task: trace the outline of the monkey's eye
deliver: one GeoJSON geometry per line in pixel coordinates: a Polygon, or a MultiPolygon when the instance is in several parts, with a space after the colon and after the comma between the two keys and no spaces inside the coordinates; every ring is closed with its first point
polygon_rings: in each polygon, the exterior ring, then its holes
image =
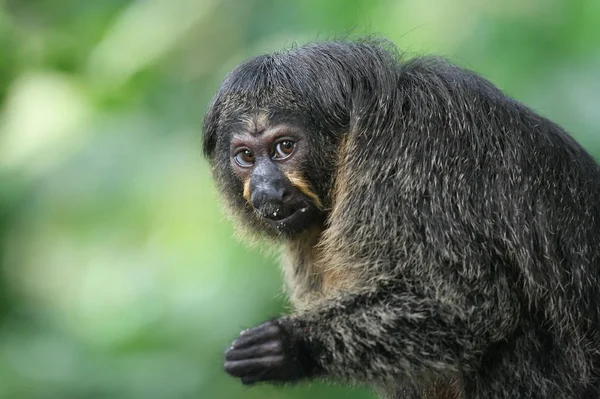
{"type": "Polygon", "coordinates": [[[293,152],[295,147],[295,143],[290,140],[285,140],[277,143],[274,150],[273,159],[277,160],[281,160],[285,159],[290,156],[293,152]]]}
{"type": "Polygon", "coordinates": [[[234,158],[236,163],[240,166],[246,168],[251,166],[254,164],[255,160],[254,154],[248,149],[244,149],[235,154],[234,158]]]}

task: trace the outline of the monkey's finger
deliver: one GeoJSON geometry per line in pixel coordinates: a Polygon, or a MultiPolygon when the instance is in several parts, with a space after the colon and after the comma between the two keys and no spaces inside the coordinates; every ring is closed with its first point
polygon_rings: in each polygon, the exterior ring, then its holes
{"type": "Polygon", "coordinates": [[[274,324],[266,324],[247,331],[246,333],[232,343],[232,347],[237,348],[244,348],[255,344],[264,342],[270,339],[277,337],[281,332],[281,328],[274,324]]]}
{"type": "Polygon", "coordinates": [[[260,331],[265,330],[276,328],[280,327],[272,321],[268,321],[255,327],[249,328],[242,331],[241,330],[240,336],[244,336],[251,335],[260,331]]]}
{"type": "Polygon", "coordinates": [[[228,349],[225,353],[225,360],[238,360],[256,358],[265,356],[282,354],[283,350],[283,346],[279,340],[274,340],[258,345],[252,346],[248,348],[242,348],[232,347],[228,349]]]}
{"type": "Polygon", "coordinates": [[[224,367],[225,371],[229,374],[236,377],[246,377],[253,374],[259,374],[265,372],[267,369],[279,367],[283,362],[283,356],[268,356],[260,358],[240,360],[226,361],[224,367]]]}

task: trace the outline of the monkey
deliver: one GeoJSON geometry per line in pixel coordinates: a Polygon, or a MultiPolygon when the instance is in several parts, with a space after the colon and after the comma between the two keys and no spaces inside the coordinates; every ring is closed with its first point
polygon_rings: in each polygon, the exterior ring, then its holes
{"type": "Polygon", "coordinates": [[[478,74],[435,55],[408,56],[385,38],[368,38],[315,42],[257,56],[241,63],[226,77],[209,106],[203,122],[203,149],[226,213],[244,235],[280,248],[283,279],[294,310],[243,331],[225,352],[224,371],[247,385],[262,383],[284,385],[319,379],[369,387],[384,398],[461,399],[539,398],[550,399],[596,398],[600,397],[600,168],[592,156],[564,129],[508,95],[478,74]]]}

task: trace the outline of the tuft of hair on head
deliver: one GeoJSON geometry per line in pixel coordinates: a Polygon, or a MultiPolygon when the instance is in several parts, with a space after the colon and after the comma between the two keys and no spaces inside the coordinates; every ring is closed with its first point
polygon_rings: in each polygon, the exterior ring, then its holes
{"type": "Polygon", "coordinates": [[[208,159],[215,157],[215,149],[223,134],[220,130],[229,122],[245,112],[261,109],[277,109],[298,112],[304,116],[324,115],[319,122],[323,131],[335,134],[342,130],[348,131],[356,123],[358,115],[384,115],[389,112],[390,100],[395,95],[391,91],[396,85],[401,67],[401,55],[391,41],[375,37],[369,37],[358,40],[341,40],[311,43],[252,58],[241,64],[228,75],[210,105],[204,119],[203,129],[204,133],[203,152],[208,159]]]}

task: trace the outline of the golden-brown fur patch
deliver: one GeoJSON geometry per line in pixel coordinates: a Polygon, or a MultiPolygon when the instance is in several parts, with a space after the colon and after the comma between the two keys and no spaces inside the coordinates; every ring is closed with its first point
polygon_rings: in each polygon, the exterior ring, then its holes
{"type": "Polygon", "coordinates": [[[296,172],[285,173],[292,185],[299,189],[306,196],[311,199],[316,206],[320,209],[323,209],[323,205],[321,200],[318,196],[313,190],[312,185],[304,179],[300,173],[296,172]]]}
{"type": "Polygon", "coordinates": [[[349,268],[350,264],[344,254],[339,252],[339,248],[345,248],[346,243],[342,241],[339,234],[340,230],[340,223],[344,223],[344,218],[339,209],[339,204],[343,201],[348,189],[350,172],[346,158],[349,147],[349,143],[346,135],[340,144],[339,156],[338,156],[336,169],[338,173],[335,177],[333,195],[331,199],[332,205],[329,228],[324,233],[318,245],[318,251],[321,255],[319,258],[320,267],[319,267],[322,277],[322,288],[325,293],[329,293],[342,292],[350,289],[355,286],[360,279],[361,268],[349,268]]]}
{"type": "Polygon", "coordinates": [[[350,289],[354,285],[355,279],[351,278],[351,273],[340,268],[334,267],[329,267],[325,266],[321,268],[322,278],[322,289],[325,294],[332,294],[346,291],[350,289]]]}
{"type": "Polygon", "coordinates": [[[244,183],[243,196],[247,201],[247,202],[251,204],[251,199],[250,184],[251,180],[249,177],[244,183]]]}
{"type": "Polygon", "coordinates": [[[335,208],[335,204],[340,201],[343,194],[348,192],[348,172],[347,167],[349,164],[347,157],[350,146],[348,138],[348,135],[345,135],[340,143],[338,156],[335,170],[339,173],[335,176],[334,187],[334,192],[332,197],[332,201],[334,205],[333,208],[335,208]]]}
{"type": "Polygon", "coordinates": [[[284,252],[283,261],[283,270],[289,296],[296,309],[309,308],[315,306],[315,302],[325,298],[330,298],[347,290],[348,276],[343,274],[337,273],[335,269],[329,268],[323,261],[323,248],[319,245],[322,235],[322,229],[313,229],[306,232],[298,239],[291,243],[284,252]]]}

